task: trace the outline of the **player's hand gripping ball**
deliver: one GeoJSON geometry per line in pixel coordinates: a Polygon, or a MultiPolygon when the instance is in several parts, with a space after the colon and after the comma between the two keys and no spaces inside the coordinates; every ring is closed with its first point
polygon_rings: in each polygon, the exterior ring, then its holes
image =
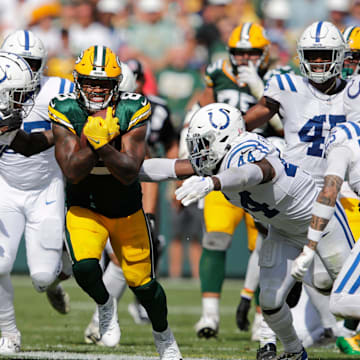
{"type": "Polygon", "coordinates": [[[87,123],[85,125],[83,129],[83,133],[87,140],[95,150],[99,149],[107,144],[120,134],[120,128],[118,122],[118,118],[112,116],[112,108],[108,107],[106,110],[102,110],[88,117],[87,123]]]}

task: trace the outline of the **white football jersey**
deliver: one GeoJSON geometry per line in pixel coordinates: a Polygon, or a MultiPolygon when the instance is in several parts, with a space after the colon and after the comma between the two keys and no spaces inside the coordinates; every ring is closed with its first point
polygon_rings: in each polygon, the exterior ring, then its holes
{"type": "Polygon", "coordinates": [[[307,78],[292,74],[276,74],[270,79],[265,88],[264,95],[277,101],[280,105],[279,113],[283,123],[285,138],[287,146],[284,157],[289,162],[299,166],[314,176],[315,182],[322,187],[323,181],[323,175],[326,168],[326,160],[324,159],[325,141],[331,128],[346,121],[343,99],[344,90],[332,95],[327,95],[314,88],[309,82],[307,78]]]}
{"type": "Polygon", "coordinates": [[[241,192],[235,190],[229,191],[223,191],[224,195],[233,205],[244,208],[257,219],[274,227],[280,232],[292,239],[300,239],[303,244],[311,217],[311,209],[318,193],[318,190],[312,177],[297,166],[285,162],[280,156],[280,152],[268,140],[257,134],[253,133],[244,133],[237,142],[233,144],[232,148],[226,155],[221,164],[219,173],[231,167],[240,167],[246,163],[258,161],[266,157],[275,170],[276,174],[271,182],[256,185],[251,188],[241,192]]]}
{"type": "MultiPolygon", "coordinates": [[[[30,157],[26,157],[8,148],[4,151],[0,157],[0,174],[9,185],[22,190],[31,190],[40,189],[48,185],[53,176],[61,176],[61,171],[56,161],[54,153],[54,146],[44,151],[30,157]]],[[[74,91],[74,84],[69,80],[57,77],[42,77],[40,86],[40,90],[35,99],[35,104],[29,115],[23,121],[22,128],[26,133],[37,132],[51,129],[51,123],[48,116],[48,106],[49,102],[53,97],[70,92],[74,91]]]]}
{"type": "MultiPolygon", "coordinates": [[[[349,156],[346,160],[343,156],[338,161],[348,161],[347,166],[342,167],[347,169],[344,179],[348,181],[350,187],[358,196],[360,193],[360,124],[349,121],[344,124],[339,125],[332,129],[326,143],[326,156],[329,156],[330,153],[335,152],[340,148],[345,149],[349,156]]],[[[336,175],[337,171],[328,166],[326,173],[330,174],[335,173],[336,175]]]]}
{"type": "Polygon", "coordinates": [[[300,238],[303,242],[311,217],[311,209],[318,193],[318,190],[312,177],[297,166],[285,162],[280,156],[280,152],[267,140],[260,135],[252,133],[244,133],[233,147],[226,155],[221,164],[219,173],[231,167],[239,167],[249,162],[259,161],[264,158],[269,161],[275,170],[276,174],[274,178],[271,182],[256,185],[245,191],[240,192],[235,190],[231,191],[223,191],[224,195],[233,205],[244,208],[246,210],[257,219],[273,226],[285,235],[289,234],[291,238],[300,238]]]}

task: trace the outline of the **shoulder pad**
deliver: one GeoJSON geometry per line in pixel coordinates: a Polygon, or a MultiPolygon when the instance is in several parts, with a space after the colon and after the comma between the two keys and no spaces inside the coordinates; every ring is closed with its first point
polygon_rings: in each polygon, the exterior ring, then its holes
{"type": "Polygon", "coordinates": [[[267,140],[258,134],[245,132],[232,145],[231,151],[229,151],[224,159],[223,165],[225,170],[230,167],[238,167],[243,165],[247,163],[251,163],[259,161],[275,150],[274,146],[267,140]]]}

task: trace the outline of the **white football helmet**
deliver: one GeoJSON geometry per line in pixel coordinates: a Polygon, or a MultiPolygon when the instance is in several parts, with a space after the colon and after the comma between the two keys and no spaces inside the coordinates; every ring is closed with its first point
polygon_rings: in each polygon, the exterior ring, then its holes
{"type": "Polygon", "coordinates": [[[34,96],[37,85],[29,65],[23,58],[15,54],[2,51],[0,51],[0,111],[11,110],[23,110],[25,118],[28,115],[34,105],[34,96]]]}
{"type": "Polygon", "coordinates": [[[34,74],[34,79],[39,85],[40,79],[44,70],[47,59],[47,52],[40,38],[35,35],[32,31],[28,30],[17,30],[6,37],[1,46],[1,50],[9,52],[14,53],[23,57],[29,64],[34,74]]]}
{"type": "Polygon", "coordinates": [[[189,152],[189,158],[195,171],[199,175],[212,175],[216,169],[219,163],[230,149],[233,142],[238,136],[245,131],[245,124],[241,114],[240,110],[230,105],[223,103],[212,103],[200,108],[191,118],[186,140],[189,152]]]}
{"type": "Polygon", "coordinates": [[[331,78],[341,75],[346,44],[342,35],[340,32],[332,23],[324,21],[314,23],[305,29],[300,38],[297,44],[297,50],[300,62],[300,70],[303,75],[316,83],[323,83],[331,78]],[[325,54],[328,59],[327,61],[319,62],[314,61],[315,56],[324,57],[325,54]]]}

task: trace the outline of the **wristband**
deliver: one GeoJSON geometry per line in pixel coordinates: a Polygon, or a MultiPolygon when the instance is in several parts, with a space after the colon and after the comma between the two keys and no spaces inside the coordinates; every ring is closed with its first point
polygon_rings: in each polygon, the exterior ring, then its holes
{"type": "Polygon", "coordinates": [[[315,201],[312,211],[312,215],[325,219],[330,220],[334,213],[335,209],[335,207],[330,206],[322,204],[317,201],[315,201]]]}
{"type": "Polygon", "coordinates": [[[308,230],[307,238],[312,241],[317,242],[322,238],[323,231],[312,229],[314,228],[309,227],[308,230]]]}

